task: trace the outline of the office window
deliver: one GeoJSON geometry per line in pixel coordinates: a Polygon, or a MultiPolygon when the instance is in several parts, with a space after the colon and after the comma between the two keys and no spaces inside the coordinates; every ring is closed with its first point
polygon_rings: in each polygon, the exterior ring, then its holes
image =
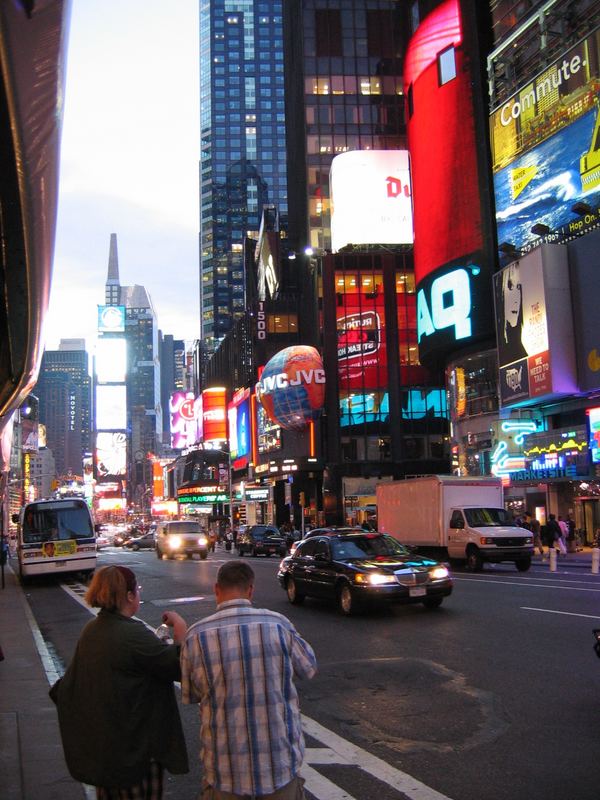
{"type": "Polygon", "coordinates": [[[341,14],[339,10],[335,10],[317,9],[315,14],[316,52],[317,57],[338,56],[342,56],[342,27],[341,14]]]}

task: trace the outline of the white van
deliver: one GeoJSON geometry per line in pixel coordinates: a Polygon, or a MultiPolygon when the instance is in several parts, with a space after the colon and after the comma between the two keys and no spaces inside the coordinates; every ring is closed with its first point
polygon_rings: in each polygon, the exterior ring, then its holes
{"type": "Polygon", "coordinates": [[[156,533],[156,553],[160,560],[165,554],[168,559],[172,559],[178,554],[183,554],[191,559],[196,552],[202,560],[207,559],[209,544],[208,537],[200,523],[192,520],[179,520],[175,521],[159,522],[156,533]]]}

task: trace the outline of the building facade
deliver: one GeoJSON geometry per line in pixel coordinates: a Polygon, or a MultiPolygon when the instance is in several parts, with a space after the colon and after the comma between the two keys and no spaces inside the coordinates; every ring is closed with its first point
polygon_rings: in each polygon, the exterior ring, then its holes
{"type": "Polygon", "coordinates": [[[39,400],[39,421],[46,426],[48,448],[52,451],[58,476],[69,474],[83,476],[83,459],[86,453],[90,452],[91,444],[91,378],[89,372],[88,356],[84,340],[61,340],[58,351],[46,350],[43,355],[41,368],[35,393],[39,400]]]}
{"type": "Polygon", "coordinates": [[[210,354],[245,311],[243,240],[248,233],[258,231],[263,205],[275,203],[284,221],[287,215],[287,197],[285,105],[283,37],[283,0],[211,0],[200,5],[200,100],[201,110],[200,227],[200,279],[201,345],[203,353],[210,354]]]}

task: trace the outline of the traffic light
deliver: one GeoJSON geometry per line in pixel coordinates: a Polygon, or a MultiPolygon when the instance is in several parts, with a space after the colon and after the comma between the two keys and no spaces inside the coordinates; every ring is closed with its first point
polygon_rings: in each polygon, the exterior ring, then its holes
{"type": "Polygon", "coordinates": [[[305,500],[305,494],[304,492],[300,492],[299,495],[299,503],[302,508],[304,508],[306,503],[305,500]]]}

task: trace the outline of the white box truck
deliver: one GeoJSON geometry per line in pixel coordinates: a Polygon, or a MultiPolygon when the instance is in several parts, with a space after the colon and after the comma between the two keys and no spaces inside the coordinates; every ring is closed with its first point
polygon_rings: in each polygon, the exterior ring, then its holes
{"type": "Polygon", "coordinates": [[[485,562],[496,563],[512,560],[520,572],[530,568],[533,551],[533,539],[530,531],[516,526],[509,512],[505,511],[503,503],[503,488],[499,478],[469,478],[434,475],[378,484],[377,489],[377,508],[378,530],[391,535],[404,544],[412,546],[421,551],[434,551],[451,559],[464,560],[471,570],[480,570],[485,562]]]}

